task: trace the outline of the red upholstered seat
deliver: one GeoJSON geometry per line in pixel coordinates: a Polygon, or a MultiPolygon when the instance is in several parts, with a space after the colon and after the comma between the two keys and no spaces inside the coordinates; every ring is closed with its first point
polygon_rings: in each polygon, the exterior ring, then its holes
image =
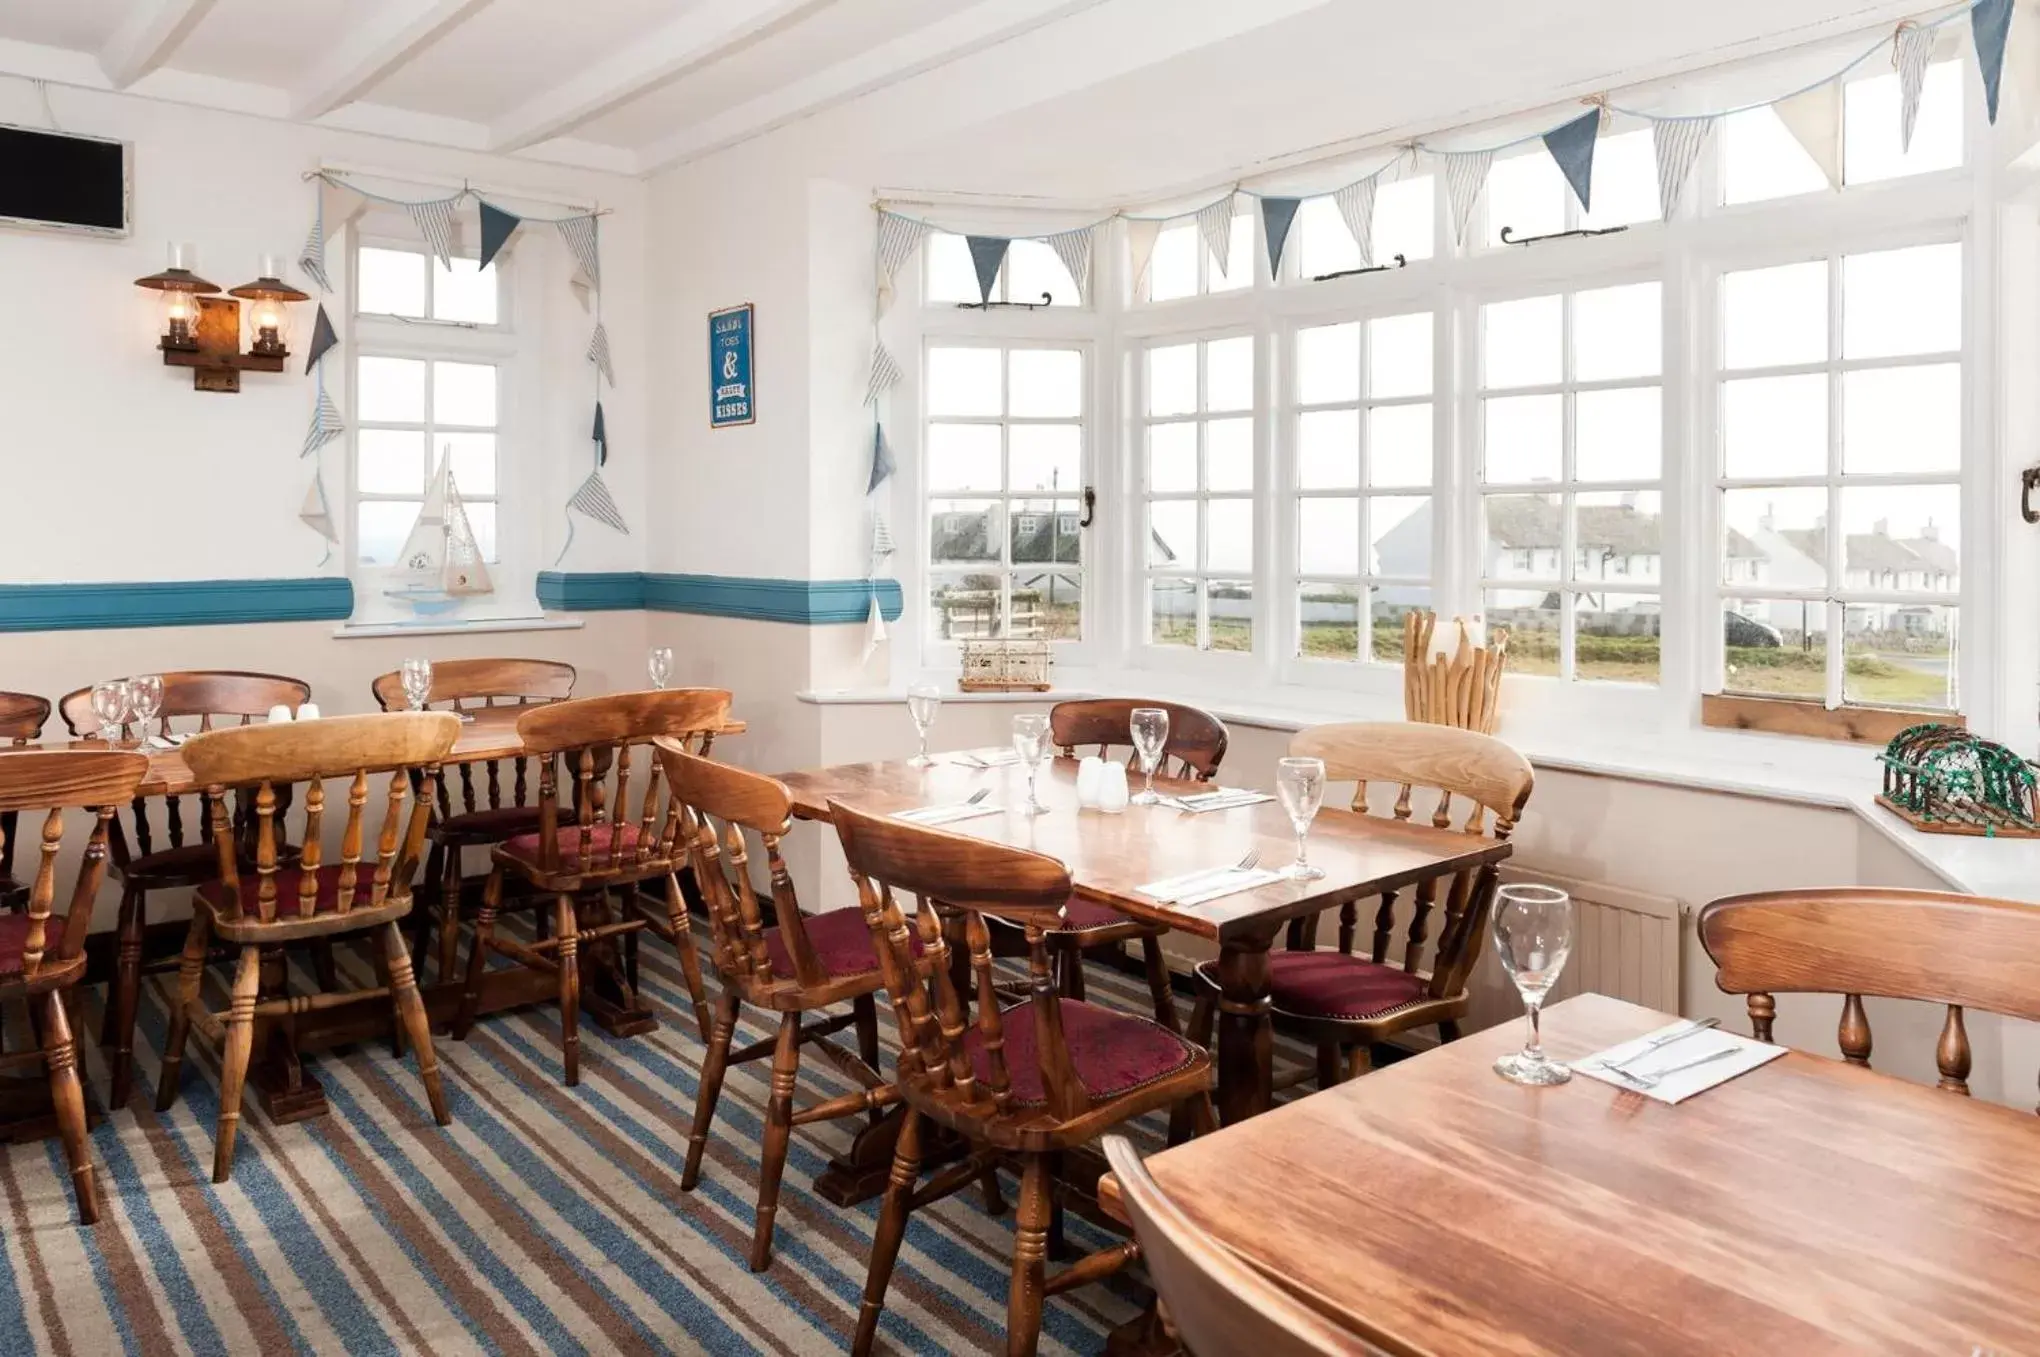
{"type": "MultiPolygon", "coordinates": [[[[618,824],[610,823],[597,824],[586,831],[577,826],[564,826],[558,831],[559,860],[563,868],[571,868],[579,859],[584,831],[590,835],[589,854],[591,865],[607,862],[612,853],[626,857],[638,842],[639,832],[637,824],[618,824]],[[611,837],[616,836],[616,847],[611,847],[611,837]]],[[[504,852],[537,867],[541,861],[542,835],[536,831],[515,836],[503,845],[504,852]]]]}
{"type": "Polygon", "coordinates": [[[148,888],[166,888],[198,884],[216,877],[218,872],[218,850],[212,841],[201,841],[158,850],[131,858],[127,865],[112,864],[112,874],[118,879],[134,880],[148,888]]]}
{"type": "MultiPolygon", "coordinates": [[[[536,834],[540,821],[540,807],[531,805],[490,808],[452,814],[436,827],[442,835],[463,837],[481,841],[499,841],[525,834],[536,834]]],[[[563,815],[563,821],[571,818],[563,815]]]]}
{"type": "MultiPolygon", "coordinates": [[[[1187,1068],[1200,1054],[1194,1046],[1152,1021],[1066,998],[1060,1001],[1061,1022],[1071,1064],[1093,1100],[1122,1096],[1187,1068]]],[[[1039,1064],[1033,999],[1003,1010],[1004,1050],[1013,1101],[1024,1106],[1046,1103],[1039,1064]]],[[[974,1023],[963,1041],[978,1080],[988,1086],[992,1067],[980,1030],[974,1023]]]]}
{"type": "MultiPolygon", "coordinates": [[[[303,918],[300,893],[303,871],[299,865],[279,867],[274,876],[276,919],[303,918]]],[[[334,912],[339,906],[343,875],[349,870],[342,864],[333,864],[316,868],[317,883],[314,913],[334,912]]],[[[352,870],[350,909],[358,909],[370,906],[376,864],[373,860],[357,864],[352,870]]],[[[251,869],[244,869],[239,876],[242,917],[251,919],[259,916],[257,897],[260,887],[259,876],[251,869]]],[[[229,905],[226,884],[216,880],[199,885],[196,893],[218,912],[224,913],[229,905]]]]}
{"type": "MultiPolygon", "coordinates": [[[[24,951],[31,921],[25,913],[17,914],[0,914],[0,974],[15,975],[22,971],[24,951]]],[[[66,916],[52,916],[44,922],[43,948],[46,956],[62,936],[67,922],[66,916]]],[[[43,965],[49,964],[46,958],[43,965]]]]}
{"type": "MultiPolygon", "coordinates": [[[[1270,992],[1275,1009],[1302,1017],[1362,1019],[1380,1017],[1429,998],[1428,979],[1406,973],[1398,967],[1377,964],[1366,958],[1328,951],[1271,952],[1270,957],[1270,992]]],[[[1216,987],[1216,968],[1209,961],[1198,966],[1201,978],[1216,987]]]]}
{"type": "MultiPolygon", "coordinates": [[[[802,920],[806,936],[826,975],[833,978],[869,973],[878,969],[877,955],[870,930],[859,907],[852,906],[814,915],[804,915],[802,920]]],[[[795,979],[794,962],[779,928],[766,930],[765,941],[776,979],[795,979]]],[[[909,947],[917,958],[923,951],[921,935],[909,928],[909,947]]]]}

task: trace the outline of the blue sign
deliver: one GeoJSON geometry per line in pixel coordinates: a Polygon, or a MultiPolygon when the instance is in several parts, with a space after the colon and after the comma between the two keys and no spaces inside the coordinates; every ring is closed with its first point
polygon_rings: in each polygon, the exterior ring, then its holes
{"type": "Polygon", "coordinates": [[[756,418],[752,345],[754,310],[752,303],[710,313],[710,354],[711,428],[718,428],[755,423],[756,418]]]}

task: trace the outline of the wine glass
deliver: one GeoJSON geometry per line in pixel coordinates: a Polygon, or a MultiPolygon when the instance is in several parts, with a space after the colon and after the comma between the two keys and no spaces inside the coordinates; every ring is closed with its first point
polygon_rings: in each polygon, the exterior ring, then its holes
{"type": "Polygon", "coordinates": [[[152,726],[161,708],[164,694],[164,685],[162,676],[152,674],[133,677],[127,680],[130,694],[132,715],[141,747],[146,748],[153,733],[152,726]]]}
{"type": "Polygon", "coordinates": [[[1131,739],[1145,779],[1144,789],[1129,799],[1133,805],[1156,805],[1161,799],[1152,786],[1154,773],[1162,758],[1170,727],[1169,715],[1166,709],[1155,707],[1138,707],[1131,710],[1129,722],[1131,739]]]}
{"type": "Polygon", "coordinates": [[[401,683],[411,710],[423,710],[431,694],[433,675],[431,662],[423,658],[408,658],[402,662],[400,670],[401,683]]]}
{"type": "Polygon", "coordinates": [[[664,690],[671,678],[673,670],[673,652],[670,647],[661,646],[651,648],[648,654],[647,667],[648,676],[654,689],[664,690]]]}
{"type": "Polygon", "coordinates": [[[1295,862],[1283,870],[1283,876],[1292,880],[1316,880],[1324,877],[1324,871],[1307,862],[1307,836],[1309,828],[1322,804],[1326,775],[1323,760],[1313,757],[1284,757],[1279,761],[1277,779],[1278,795],[1291,820],[1297,839],[1297,854],[1295,862]]]}
{"type": "Polygon", "coordinates": [[[1495,1062],[1495,1072],[1517,1083],[1539,1087],[1568,1082],[1572,1072],[1564,1065],[1550,1060],[1542,1050],[1539,1017],[1542,1003],[1562,971],[1573,942],[1574,910],[1569,895],[1563,890],[1543,885],[1511,884],[1498,888],[1492,918],[1492,933],[1502,964],[1515,984],[1527,1008],[1527,1042],[1522,1052],[1505,1055],[1495,1062]]]}
{"type": "Polygon", "coordinates": [[[907,705],[919,738],[919,752],[908,762],[910,767],[925,768],[935,763],[928,753],[929,735],[941,704],[941,690],[933,684],[919,684],[908,688],[907,705]]]}
{"type": "Polygon", "coordinates": [[[107,680],[95,685],[92,692],[92,709],[99,722],[101,739],[110,745],[121,736],[121,728],[130,711],[132,699],[127,680],[107,680]]]}
{"type": "Polygon", "coordinates": [[[1040,803],[1036,794],[1036,782],[1039,765],[1046,750],[1049,725],[1047,715],[1024,714],[1012,717],[1012,744],[1027,775],[1027,802],[1021,809],[1024,814],[1037,815],[1047,813],[1048,808],[1040,803]]]}

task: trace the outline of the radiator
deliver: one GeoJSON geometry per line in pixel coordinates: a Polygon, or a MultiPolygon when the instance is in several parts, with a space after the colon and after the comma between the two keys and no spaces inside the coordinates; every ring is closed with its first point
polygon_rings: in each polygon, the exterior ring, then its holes
{"type": "MultiPolygon", "coordinates": [[[[1576,909],[1574,950],[1547,1003],[1585,992],[1599,993],[1669,1013],[1680,1013],[1682,918],[1679,903],[1675,899],[1508,866],[1501,869],[1502,882],[1519,881],[1557,886],[1571,894],[1576,909]]],[[[1522,1002],[1495,955],[1491,936],[1479,940],[1483,954],[1470,983],[1471,1011],[1465,1028],[1474,1030],[1521,1018],[1522,1002]]]]}

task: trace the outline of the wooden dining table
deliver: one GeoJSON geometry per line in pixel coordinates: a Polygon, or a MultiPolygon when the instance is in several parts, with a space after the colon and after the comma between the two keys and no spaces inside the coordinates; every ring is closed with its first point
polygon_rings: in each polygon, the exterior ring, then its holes
{"type": "MultiPolygon", "coordinates": [[[[1397,1354],[1662,1354],[1900,1352],[1954,1356],[2040,1352],[2040,1117],[1796,1051],[1671,1106],[1581,1075],[1557,1088],[1522,1088],[1492,1073],[1494,1058],[1521,1045],[1520,1023],[1469,1036],[1148,1159],[1158,1187],[1200,1227],[1278,1285],[1381,1348],[1397,1354]]],[[[1554,1005],[1543,1014],[1543,1044],[1555,1059],[1573,1061],[1676,1021],[1675,1017],[1591,993],[1554,1005]]],[[[1099,1182],[1099,1204],[1125,1219],[1115,1181],[1099,1182]]],[[[1129,1326],[1107,1351],[1150,1351],[1129,1326]]]]}
{"type": "MultiPolygon", "coordinates": [[[[1321,810],[1309,833],[1309,857],[1326,875],[1310,882],[1282,880],[1191,907],[1162,902],[1141,893],[1141,886],[1185,872],[1236,863],[1252,850],[1262,866],[1279,868],[1294,859],[1296,839],[1286,812],[1275,801],[1193,814],[1172,806],[1133,806],[1118,814],[1077,808],[1076,761],[1060,757],[1042,765],[1037,790],[1048,814],[1025,815],[1026,774],[1018,765],[972,768],[969,751],[939,756],[932,767],[916,768],[905,761],[862,763],[784,774],[797,817],[827,821],[830,799],[881,812],[962,801],[987,788],[1000,812],[942,826],[954,832],[1045,853],[1066,865],[1076,895],[1218,945],[1221,998],[1217,1020],[1217,1108],[1223,1123],[1237,1123],[1268,1109],[1273,1098],[1269,951],[1277,935],[1294,919],[1503,860],[1512,850],[1507,842],[1331,808],[1321,810]]],[[[882,1189],[886,1162],[874,1159],[880,1145],[855,1150],[817,1184],[831,1198],[856,1200],[882,1189]]],[[[1176,797],[1211,791],[1210,785],[1156,778],[1157,789],[1176,797]]]]}

